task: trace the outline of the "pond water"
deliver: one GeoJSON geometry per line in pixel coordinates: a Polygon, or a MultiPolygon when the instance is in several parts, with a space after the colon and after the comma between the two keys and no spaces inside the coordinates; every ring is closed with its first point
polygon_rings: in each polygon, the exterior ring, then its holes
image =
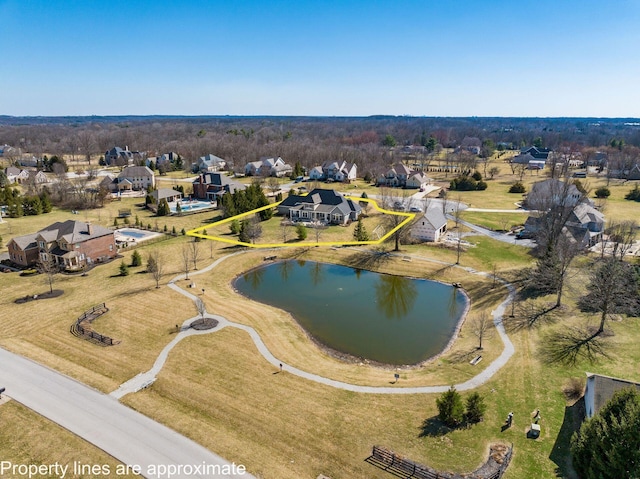
{"type": "Polygon", "coordinates": [[[263,266],[239,276],[233,286],[242,294],[254,300],[275,306],[291,313],[301,326],[319,342],[339,352],[391,365],[417,364],[441,352],[451,339],[467,304],[466,296],[451,286],[436,282],[382,274],[341,266],[314,262],[289,260],[263,266]]]}

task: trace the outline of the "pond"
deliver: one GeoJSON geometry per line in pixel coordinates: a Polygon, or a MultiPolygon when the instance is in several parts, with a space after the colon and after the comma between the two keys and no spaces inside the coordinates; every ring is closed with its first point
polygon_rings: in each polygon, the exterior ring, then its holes
{"type": "Polygon", "coordinates": [[[290,312],[298,322],[316,341],[333,350],[353,356],[391,365],[406,365],[419,363],[443,351],[455,333],[468,301],[460,290],[438,282],[381,274],[349,267],[314,262],[289,260],[262,266],[239,276],[234,283],[236,290],[253,300],[268,304],[290,312]]]}

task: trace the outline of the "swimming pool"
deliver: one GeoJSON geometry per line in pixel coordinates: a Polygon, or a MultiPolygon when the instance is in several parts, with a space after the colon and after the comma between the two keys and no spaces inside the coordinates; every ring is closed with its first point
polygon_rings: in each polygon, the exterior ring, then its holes
{"type": "Polygon", "coordinates": [[[116,238],[116,242],[140,242],[148,240],[161,234],[157,232],[147,231],[135,228],[123,228],[114,231],[116,238]]]}
{"type": "MultiPolygon", "coordinates": [[[[190,201],[180,201],[181,213],[187,213],[193,211],[203,210],[215,208],[215,204],[208,201],[192,200],[190,201]]],[[[177,213],[176,203],[169,203],[171,213],[177,213]]]]}

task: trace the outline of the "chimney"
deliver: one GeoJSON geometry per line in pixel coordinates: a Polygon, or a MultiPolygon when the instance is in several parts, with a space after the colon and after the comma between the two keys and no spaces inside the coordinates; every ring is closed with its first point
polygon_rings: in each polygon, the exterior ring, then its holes
{"type": "Polygon", "coordinates": [[[88,235],[92,235],[93,231],[93,228],[91,223],[89,222],[87,222],[87,231],[88,235]]]}

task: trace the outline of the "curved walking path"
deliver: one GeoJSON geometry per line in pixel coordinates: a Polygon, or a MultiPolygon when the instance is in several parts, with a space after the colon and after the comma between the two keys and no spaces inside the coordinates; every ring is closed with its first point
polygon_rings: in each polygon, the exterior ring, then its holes
{"type": "MultiPolygon", "coordinates": [[[[198,331],[191,329],[190,324],[199,317],[190,318],[184,322],[180,332],[176,336],[162,351],[149,371],[140,374],[121,385],[118,389],[111,393],[112,397],[120,398],[129,393],[137,391],[153,383],[165,362],[170,351],[184,338],[192,335],[213,333],[225,327],[232,327],[243,330],[249,334],[261,355],[270,363],[278,369],[282,364],[282,370],[295,375],[324,385],[355,392],[381,394],[407,394],[440,393],[447,391],[451,385],[412,387],[384,387],[356,385],[323,377],[291,366],[276,358],[269,350],[256,330],[250,326],[233,322],[219,315],[205,313],[206,317],[217,319],[219,324],[210,330],[198,331]]],[[[509,296],[492,312],[494,325],[504,345],[502,353],[489,366],[474,377],[464,382],[455,385],[456,389],[462,391],[476,388],[485,383],[505,365],[514,353],[515,349],[505,330],[502,319],[508,304],[513,300],[515,293],[513,286],[505,281],[499,280],[509,288],[509,296]]],[[[191,277],[209,272],[223,261],[228,258],[245,253],[241,251],[221,257],[204,269],[191,273],[191,277]]],[[[415,255],[414,258],[454,267],[461,268],[470,273],[485,276],[490,274],[449,263],[415,255]]],[[[185,279],[185,275],[180,275],[169,282],[169,287],[196,302],[198,297],[181,288],[174,283],[178,280],[185,279]]]]}

